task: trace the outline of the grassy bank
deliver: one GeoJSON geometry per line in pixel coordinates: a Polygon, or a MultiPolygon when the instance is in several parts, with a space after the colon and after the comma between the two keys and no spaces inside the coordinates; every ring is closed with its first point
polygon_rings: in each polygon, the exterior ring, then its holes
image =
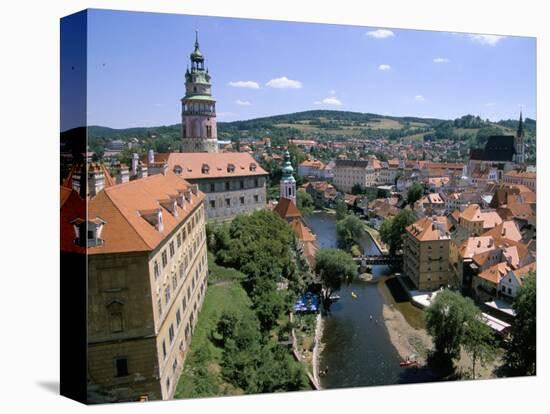
{"type": "Polygon", "coordinates": [[[238,281],[245,276],[241,273],[234,269],[226,268],[216,265],[212,259],[209,263],[210,275],[209,283],[214,283],[208,287],[202,309],[195,330],[183,373],[180,378],[176,389],[175,398],[185,398],[221,395],[236,395],[243,394],[243,391],[224,381],[220,373],[223,349],[217,345],[211,336],[211,332],[215,329],[220,316],[225,311],[233,311],[237,313],[250,312],[251,302],[247,294],[238,281]]]}

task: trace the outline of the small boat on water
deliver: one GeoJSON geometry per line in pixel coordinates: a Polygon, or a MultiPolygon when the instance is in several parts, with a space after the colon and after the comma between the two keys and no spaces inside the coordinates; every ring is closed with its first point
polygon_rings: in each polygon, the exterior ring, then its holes
{"type": "Polygon", "coordinates": [[[351,294],[352,298],[356,299],[358,296],[353,292],[351,292],[351,294]]]}
{"type": "Polygon", "coordinates": [[[342,298],[338,295],[330,295],[329,298],[331,301],[337,301],[341,299],[342,298]]]}
{"type": "Polygon", "coordinates": [[[418,362],[417,361],[409,360],[404,360],[400,362],[400,366],[403,367],[414,366],[418,364],[418,362]]]}

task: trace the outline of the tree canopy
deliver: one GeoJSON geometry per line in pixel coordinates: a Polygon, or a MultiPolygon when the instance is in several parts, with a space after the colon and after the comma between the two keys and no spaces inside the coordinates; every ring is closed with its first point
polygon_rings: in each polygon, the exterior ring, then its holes
{"type": "Polygon", "coordinates": [[[332,293],[340,288],[343,283],[350,283],[357,274],[357,266],[350,254],[338,249],[328,248],[318,249],[315,258],[315,272],[319,275],[325,290],[325,298],[328,299],[332,293]]]}
{"type": "Polygon", "coordinates": [[[349,214],[342,219],[337,221],[336,230],[339,242],[342,247],[346,249],[350,249],[354,244],[358,243],[360,238],[364,235],[364,230],[363,223],[360,218],[353,214],[349,214]]]}
{"type": "Polygon", "coordinates": [[[416,221],[416,217],[412,211],[408,209],[403,209],[393,218],[389,218],[385,219],[380,228],[380,237],[382,241],[388,245],[390,254],[394,254],[402,248],[403,241],[402,236],[405,232],[405,228],[416,221]]]}
{"type": "Polygon", "coordinates": [[[424,191],[424,187],[419,183],[414,183],[409,189],[407,195],[407,202],[411,205],[413,204],[422,197],[424,191]]]}
{"type": "Polygon", "coordinates": [[[513,374],[522,375],[536,375],[536,273],[532,273],[525,278],[523,284],[516,297],[513,303],[513,308],[516,313],[511,329],[511,336],[507,351],[505,358],[506,363],[513,374]]]}

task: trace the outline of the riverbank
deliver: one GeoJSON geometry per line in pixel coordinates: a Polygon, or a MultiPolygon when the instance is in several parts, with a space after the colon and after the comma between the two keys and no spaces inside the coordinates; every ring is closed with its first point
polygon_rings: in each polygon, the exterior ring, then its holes
{"type": "Polygon", "coordinates": [[[313,375],[315,386],[317,390],[322,390],[319,374],[319,358],[321,353],[323,349],[323,345],[321,340],[323,332],[323,320],[320,312],[316,318],[315,338],[315,343],[313,351],[312,360],[312,367],[313,375]]]}
{"type": "Polygon", "coordinates": [[[411,326],[403,314],[397,309],[395,301],[385,282],[387,278],[385,278],[379,282],[378,286],[384,299],[383,310],[382,310],[384,321],[386,327],[391,341],[394,347],[402,359],[406,359],[414,354],[421,365],[425,364],[427,359],[428,353],[433,345],[431,338],[425,329],[416,328],[411,326]]]}
{"type": "Polygon", "coordinates": [[[364,223],[364,228],[367,233],[371,236],[373,242],[374,242],[381,254],[388,254],[388,250],[386,245],[381,241],[379,231],[371,227],[366,223],[364,223]]]}

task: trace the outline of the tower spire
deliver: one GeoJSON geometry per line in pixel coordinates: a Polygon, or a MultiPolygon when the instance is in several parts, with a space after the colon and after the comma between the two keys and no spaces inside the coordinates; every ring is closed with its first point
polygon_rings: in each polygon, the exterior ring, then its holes
{"type": "Polygon", "coordinates": [[[196,29],[195,32],[196,36],[195,45],[195,49],[196,51],[199,47],[198,34],[198,29],[196,29]]]}

